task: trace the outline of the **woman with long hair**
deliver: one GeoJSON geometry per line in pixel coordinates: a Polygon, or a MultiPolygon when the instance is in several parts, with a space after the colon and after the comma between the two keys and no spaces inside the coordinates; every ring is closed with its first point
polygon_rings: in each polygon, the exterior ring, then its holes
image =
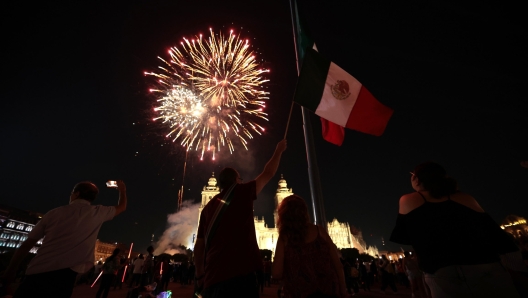
{"type": "Polygon", "coordinates": [[[284,297],[306,298],[327,297],[347,297],[343,268],[338,256],[337,249],[325,229],[319,227],[311,223],[306,204],[301,197],[293,195],[283,199],[278,208],[278,218],[277,222],[279,233],[272,270],[272,278],[277,279],[282,279],[284,297]]]}
{"type": "Polygon", "coordinates": [[[413,246],[416,253],[419,267],[425,274],[425,281],[430,289],[433,298],[444,297],[519,297],[507,271],[500,263],[500,255],[518,250],[512,240],[482,208],[474,198],[468,194],[459,191],[455,180],[447,176],[445,169],[437,163],[427,162],[417,166],[411,173],[411,184],[415,192],[401,196],[399,203],[399,213],[396,225],[389,240],[398,243],[413,246]]]}

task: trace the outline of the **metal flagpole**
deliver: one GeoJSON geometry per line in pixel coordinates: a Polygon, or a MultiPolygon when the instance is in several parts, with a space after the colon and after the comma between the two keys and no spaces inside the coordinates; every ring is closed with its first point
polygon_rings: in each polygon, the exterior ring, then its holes
{"type": "MultiPolygon", "coordinates": [[[[308,170],[313,211],[315,224],[327,230],[327,224],[324,207],[322,190],[313,139],[313,134],[310,119],[309,111],[303,107],[301,107],[302,111],[303,125],[308,166],[308,170]]],[[[290,6],[292,22],[296,59],[298,76],[300,72],[300,57],[302,60],[302,54],[298,55],[304,50],[297,47],[298,40],[299,24],[297,8],[295,0],[290,0],[290,6]]]]}

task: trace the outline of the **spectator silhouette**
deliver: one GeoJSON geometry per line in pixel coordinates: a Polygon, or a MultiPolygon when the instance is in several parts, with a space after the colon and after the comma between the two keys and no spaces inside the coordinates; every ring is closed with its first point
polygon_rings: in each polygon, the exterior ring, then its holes
{"type": "Polygon", "coordinates": [[[76,185],[71,193],[69,205],[56,208],[46,213],[29,234],[28,237],[16,251],[4,275],[4,284],[9,290],[9,285],[13,280],[14,273],[24,258],[40,239],[45,238],[35,257],[31,261],[26,272],[26,277],[15,293],[14,297],[71,297],[77,273],[84,273],[93,268],[95,244],[99,230],[104,222],[110,220],[125,210],[127,205],[126,187],[123,181],[117,181],[117,189],[119,193],[119,205],[113,206],[90,205],[96,199],[99,191],[96,185],[90,182],[81,182],[76,185]]]}
{"type": "Polygon", "coordinates": [[[261,172],[254,180],[244,184],[239,174],[234,168],[224,168],[219,175],[218,182],[221,192],[210,200],[201,212],[197,238],[195,246],[195,258],[197,287],[203,286],[202,296],[205,298],[210,297],[236,297],[243,293],[247,297],[258,297],[256,271],[263,268],[260,253],[256,240],[253,213],[253,202],[264,187],[275,174],[279,165],[281,156],[287,145],[286,140],[282,140],[278,143],[274,153],[261,172]],[[225,210],[221,216],[221,220],[215,224],[214,234],[209,234],[219,210],[225,210]],[[225,195],[232,190],[229,196],[225,195]],[[209,235],[214,236],[208,240],[209,235]],[[228,207],[226,201],[230,201],[228,207]]]}
{"type": "Polygon", "coordinates": [[[519,250],[512,240],[480,206],[474,198],[468,194],[459,191],[455,180],[449,177],[443,167],[433,162],[427,162],[417,166],[411,174],[411,184],[415,192],[402,196],[399,203],[399,215],[390,239],[394,242],[413,246],[417,256],[420,269],[425,272],[425,280],[434,298],[458,295],[462,297],[519,297],[508,273],[500,263],[499,255],[519,250]],[[457,243],[456,250],[451,249],[453,243],[457,243]]]}

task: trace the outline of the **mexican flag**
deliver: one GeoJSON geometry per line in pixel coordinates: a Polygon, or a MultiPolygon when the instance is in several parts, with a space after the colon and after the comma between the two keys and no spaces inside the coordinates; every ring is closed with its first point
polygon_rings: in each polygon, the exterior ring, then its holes
{"type": "Polygon", "coordinates": [[[312,111],[319,116],[340,126],[376,136],[382,135],[393,112],[391,108],[384,106],[356,79],[341,68],[312,49],[306,49],[301,70],[297,84],[294,101],[312,111]]]}

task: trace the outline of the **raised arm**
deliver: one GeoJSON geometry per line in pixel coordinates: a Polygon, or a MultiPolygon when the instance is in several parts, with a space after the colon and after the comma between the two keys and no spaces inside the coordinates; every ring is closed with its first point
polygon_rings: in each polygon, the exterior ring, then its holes
{"type": "Polygon", "coordinates": [[[277,145],[274,153],[270,160],[266,164],[261,174],[257,176],[256,181],[256,193],[257,195],[261,192],[264,187],[275,174],[278,168],[280,162],[281,156],[287,147],[287,143],[286,139],[282,139],[277,145]]]}
{"type": "Polygon", "coordinates": [[[122,180],[118,180],[117,183],[117,188],[119,192],[119,198],[118,205],[115,206],[116,212],[114,216],[116,216],[125,211],[127,206],[126,186],[122,180]]]}

